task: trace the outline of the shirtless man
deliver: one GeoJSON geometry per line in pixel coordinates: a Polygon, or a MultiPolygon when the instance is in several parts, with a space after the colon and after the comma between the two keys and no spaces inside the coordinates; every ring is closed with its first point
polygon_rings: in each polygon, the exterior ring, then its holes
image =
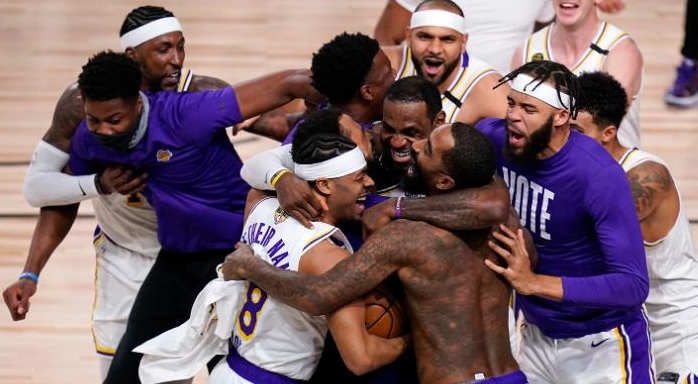
{"type": "MultiPolygon", "coordinates": [[[[334,309],[368,291],[396,271],[404,288],[417,361],[420,382],[424,384],[441,384],[467,382],[522,384],[528,382],[511,354],[507,329],[507,305],[510,288],[484,265],[483,260],[496,260],[486,243],[490,229],[468,232],[451,232],[420,222],[397,220],[382,228],[367,240],[360,251],[342,261],[324,275],[314,276],[279,270],[256,258],[249,248],[240,245],[235,253],[227,257],[223,269],[226,279],[250,279],[271,295],[291,305],[314,314],[330,313],[334,309]]],[[[428,194],[439,194],[456,189],[482,186],[490,183],[494,175],[496,163],[494,151],[486,137],[471,127],[460,123],[438,127],[427,139],[415,143],[416,160],[407,174],[422,181],[428,194]]]]}
{"type": "Polygon", "coordinates": [[[473,124],[485,117],[503,117],[506,111],[505,104],[508,87],[493,89],[501,75],[488,64],[479,59],[468,54],[466,48],[468,37],[463,11],[451,0],[426,0],[417,7],[411,19],[405,46],[384,49],[397,73],[397,79],[418,74],[437,85],[442,95],[443,109],[446,114],[445,121],[451,123],[456,121],[473,124]]]}

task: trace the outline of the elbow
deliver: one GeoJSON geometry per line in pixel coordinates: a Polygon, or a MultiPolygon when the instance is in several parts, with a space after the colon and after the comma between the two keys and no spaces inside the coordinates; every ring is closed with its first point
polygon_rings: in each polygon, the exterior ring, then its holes
{"type": "Polygon", "coordinates": [[[373,360],[368,353],[359,353],[344,360],[346,366],[353,374],[358,376],[363,375],[375,369],[373,364],[373,360]]]}
{"type": "Polygon", "coordinates": [[[36,208],[40,208],[43,206],[48,205],[38,196],[39,195],[35,192],[39,190],[33,181],[33,178],[26,178],[23,188],[23,194],[26,202],[32,207],[36,208]]]}

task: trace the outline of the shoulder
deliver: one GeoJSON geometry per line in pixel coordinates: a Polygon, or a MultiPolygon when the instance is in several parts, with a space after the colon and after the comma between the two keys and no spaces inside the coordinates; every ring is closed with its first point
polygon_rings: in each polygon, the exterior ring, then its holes
{"type": "Polygon", "coordinates": [[[477,129],[488,136],[492,140],[497,139],[501,139],[505,132],[506,126],[506,120],[501,118],[484,118],[477,122],[474,126],[477,129]]]}
{"type": "Polygon", "coordinates": [[[611,46],[606,60],[604,63],[604,67],[610,71],[608,72],[613,72],[614,65],[619,65],[625,70],[632,70],[637,73],[642,67],[644,61],[643,56],[636,43],[631,37],[626,37],[611,46]]]}
{"type": "Polygon", "coordinates": [[[393,69],[398,69],[402,63],[402,59],[404,47],[405,46],[399,45],[397,46],[382,46],[381,49],[386,55],[390,61],[393,69]]]}
{"type": "Polygon", "coordinates": [[[669,169],[662,163],[652,160],[648,160],[640,163],[629,169],[626,173],[631,183],[634,181],[643,184],[654,184],[661,189],[668,190],[673,182],[669,169]]]}
{"type": "Polygon", "coordinates": [[[218,78],[201,75],[193,75],[189,89],[190,92],[198,92],[208,90],[218,90],[230,86],[230,84],[218,78]]]}
{"type": "Polygon", "coordinates": [[[50,127],[44,136],[43,140],[65,152],[69,152],[71,140],[79,124],[84,118],[84,109],[81,94],[78,88],[77,83],[73,83],[64,90],[56,105],[50,127]]]}

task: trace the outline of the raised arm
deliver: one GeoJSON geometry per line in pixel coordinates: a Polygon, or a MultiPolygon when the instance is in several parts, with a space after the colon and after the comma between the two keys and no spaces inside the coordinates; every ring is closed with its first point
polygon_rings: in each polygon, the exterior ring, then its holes
{"type": "MultiPolygon", "coordinates": [[[[458,190],[450,193],[422,198],[406,199],[401,199],[400,218],[416,221],[423,221],[438,227],[450,230],[470,230],[488,228],[500,223],[506,222],[509,214],[510,205],[508,191],[504,182],[500,177],[496,176],[490,184],[480,188],[458,190]]],[[[362,220],[364,227],[369,234],[396,218],[396,198],[391,198],[366,211],[362,220]]]]}
{"type": "Polygon", "coordinates": [[[410,258],[419,253],[422,242],[417,240],[418,235],[428,236],[420,226],[425,224],[398,220],[382,228],[366,241],[359,252],[341,261],[324,274],[315,276],[279,269],[255,257],[249,247],[239,244],[236,251],[227,257],[223,267],[224,276],[227,280],[234,279],[249,279],[273,296],[294,307],[315,315],[327,314],[354,299],[364,294],[385,280],[389,275],[408,263],[410,258]]]}
{"type": "Polygon", "coordinates": [[[238,100],[241,114],[244,119],[256,116],[286,104],[295,99],[304,99],[319,105],[325,98],[311,86],[310,70],[303,69],[297,70],[287,70],[278,72],[233,85],[238,100]]]}

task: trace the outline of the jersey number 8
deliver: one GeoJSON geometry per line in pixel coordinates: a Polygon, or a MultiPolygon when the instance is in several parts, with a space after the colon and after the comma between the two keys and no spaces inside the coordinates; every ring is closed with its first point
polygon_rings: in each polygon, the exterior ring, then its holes
{"type": "Polygon", "coordinates": [[[238,326],[241,336],[245,341],[249,341],[254,336],[254,332],[256,327],[259,315],[268,297],[267,293],[253,283],[251,281],[246,293],[246,299],[238,316],[238,326]]]}

